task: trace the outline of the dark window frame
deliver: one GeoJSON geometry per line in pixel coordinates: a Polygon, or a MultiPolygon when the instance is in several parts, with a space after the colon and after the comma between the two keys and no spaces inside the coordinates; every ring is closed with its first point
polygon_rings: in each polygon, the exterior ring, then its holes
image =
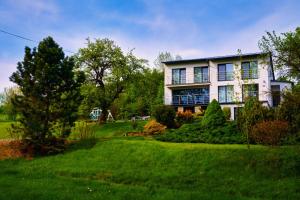
{"type": "Polygon", "coordinates": [[[209,66],[200,66],[198,67],[194,67],[194,83],[208,83],[210,81],[209,70],[209,66]],[[196,69],[201,69],[201,76],[202,82],[196,82],[195,79],[196,72],[195,74],[196,69]],[[203,68],[207,68],[208,73],[207,74],[207,81],[203,81],[203,68]]]}
{"type": "Polygon", "coordinates": [[[186,68],[176,68],[172,69],[172,85],[175,85],[186,84],[186,68]],[[179,82],[177,83],[176,84],[173,78],[174,76],[173,75],[175,70],[179,70],[179,82]],[[184,81],[185,82],[181,81],[181,71],[185,70],[183,71],[185,71],[185,76],[184,81]]]}
{"type": "Polygon", "coordinates": [[[218,86],[218,102],[221,103],[231,103],[235,101],[227,101],[227,87],[229,86],[233,88],[233,93],[234,91],[234,85],[225,85],[221,86],[218,86]],[[225,102],[220,102],[220,89],[221,87],[225,87],[225,102]]]}
{"type": "Polygon", "coordinates": [[[234,79],[234,70],[233,63],[219,63],[218,66],[218,81],[233,81],[234,79]],[[220,72],[219,68],[221,65],[225,65],[225,80],[220,80],[220,72]],[[227,74],[227,65],[230,64],[232,65],[232,79],[227,79],[226,72],[227,74]]]}
{"type": "Polygon", "coordinates": [[[258,61],[256,60],[252,61],[243,61],[241,64],[241,76],[242,80],[256,79],[260,78],[257,76],[259,75],[258,70],[258,61]],[[254,62],[255,62],[257,67],[256,74],[255,78],[253,74],[254,73],[250,73],[251,71],[251,63],[254,62]],[[244,75],[243,64],[247,64],[245,63],[249,63],[248,71],[249,71],[248,77],[245,77],[244,75]]]}
{"type": "Polygon", "coordinates": [[[254,83],[252,84],[243,84],[242,87],[242,101],[245,102],[245,98],[246,98],[244,95],[244,90],[245,86],[247,86],[256,85],[257,87],[257,96],[256,96],[259,101],[259,84],[258,83],[254,83]]]}

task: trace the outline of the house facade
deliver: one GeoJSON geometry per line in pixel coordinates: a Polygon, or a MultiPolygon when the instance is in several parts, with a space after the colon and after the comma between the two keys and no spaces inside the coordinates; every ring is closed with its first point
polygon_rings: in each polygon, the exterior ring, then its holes
{"type": "Polygon", "coordinates": [[[255,97],[265,105],[271,107],[276,106],[281,102],[280,92],[286,89],[290,89],[293,83],[276,81],[274,74],[272,60],[269,55],[261,53],[247,54],[204,58],[184,60],[168,61],[164,62],[165,66],[164,85],[164,104],[171,105],[178,111],[190,110],[196,112],[206,109],[207,105],[214,99],[218,101],[222,107],[229,107],[231,110],[231,119],[234,119],[239,108],[244,106],[245,99],[252,96],[255,97]]]}

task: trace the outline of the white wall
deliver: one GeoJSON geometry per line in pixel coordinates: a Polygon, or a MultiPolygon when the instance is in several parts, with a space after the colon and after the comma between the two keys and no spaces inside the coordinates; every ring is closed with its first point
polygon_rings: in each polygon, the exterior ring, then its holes
{"type": "MultiPolygon", "coordinates": [[[[172,84],[172,69],[177,68],[186,68],[186,83],[194,84],[194,67],[209,66],[210,88],[210,102],[214,99],[218,100],[218,86],[230,85],[234,85],[235,101],[242,102],[242,84],[259,84],[259,101],[267,101],[272,106],[271,85],[271,78],[270,73],[271,67],[268,60],[248,59],[244,59],[241,61],[234,60],[230,61],[226,60],[222,61],[209,61],[209,63],[204,62],[200,63],[192,64],[174,64],[166,66],[165,67],[165,104],[172,104],[172,90],[167,86],[172,84]],[[244,80],[241,79],[241,63],[246,61],[258,61],[258,79],[244,80]],[[235,77],[233,81],[218,81],[218,64],[222,63],[233,63],[234,69],[234,73],[235,77]]],[[[233,107],[236,107],[236,105],[226,106],[223,107],[232,107],[232,118],[233,116],[233,107]]]]}

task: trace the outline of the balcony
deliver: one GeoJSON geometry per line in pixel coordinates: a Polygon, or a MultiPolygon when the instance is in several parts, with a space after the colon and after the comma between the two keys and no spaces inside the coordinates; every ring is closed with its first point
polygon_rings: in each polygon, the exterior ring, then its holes
{"type": "Polygon", "coordinates": [[[192,95],[173,95],[172,102],[173,105],[207,105],[209,102],[209,95],[201,95],[196,94],[192,95]]]}

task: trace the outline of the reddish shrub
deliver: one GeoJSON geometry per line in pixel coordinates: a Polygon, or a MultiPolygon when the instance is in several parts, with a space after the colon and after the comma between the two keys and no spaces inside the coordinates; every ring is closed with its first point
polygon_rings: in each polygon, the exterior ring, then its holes
{"type": "Polygon", "coordinates": [[[176,113],[176,118],[177,122],[181,123],[181,124],[185,123],[189,123],[193,121],[193,115],[191,111],[189,110],[182,112],[180,111],[176,113]]]}
{"type": "Polygon", "coordinates": [[[159,123],[154,120],[152,120],[148,122],[144,127],[144,133],[148,135],[160,134],[164,132],[166,128],[167,127],[159,123]]]}
{"type": "Polygon", "coordinates": [[[253,128],[250,134],[250,139],[251,139],[255,142],[260,144],[276,146],[274,145],[280,145],[281,139],[283,139],[288,133],[288,123],[285,121],[275,120],[273,121],[264,121],[256,124],[253,128]]]}

